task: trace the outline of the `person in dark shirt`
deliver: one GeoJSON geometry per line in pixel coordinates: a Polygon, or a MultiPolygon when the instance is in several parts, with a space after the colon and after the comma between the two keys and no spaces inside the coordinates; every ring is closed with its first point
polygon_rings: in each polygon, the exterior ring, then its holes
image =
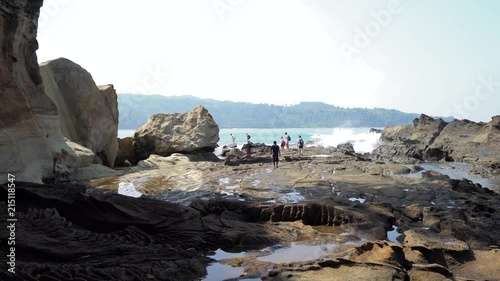
{"type": "Polygon", "coordinates": [[[272,147],[271,145],[271,149],[273,160],[273,166],[275,169],[278,168],[278,164],[280,152],[280,147],[278,146],[276,141],[274,141],[272,147]]]}

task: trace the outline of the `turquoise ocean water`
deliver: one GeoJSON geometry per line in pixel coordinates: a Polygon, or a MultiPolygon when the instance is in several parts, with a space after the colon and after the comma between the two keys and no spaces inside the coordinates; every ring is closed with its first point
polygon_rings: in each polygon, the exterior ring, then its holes
{"type": "MultiPolygon", "coordinates": [[[[309,145],[334,146],[346,142],[351,142],[358,153],[370,152],[379,145],[380,134],[374,133],[369,133],[370,128],[364,127],[360,128],[292,128],[288,129],[278,128],[261,129],[257,128],[228,128],[220,129],[219,136],[220,139],[218,143],[220,147],[231,143],[231,133],[236,137],[236,143],[240,146],[246,143],[246,133],[250,134],[252,143],[261,143],[270,144],[274,141],[280,142],[280,137],[285,136],[286,131],[292,138],[291,144],[295,144],[300,134],[305,142],[309,142],[309,145]]],[[[135,130],[118,130],[118,137],[121,138],[134,135],[135,130]]]]}

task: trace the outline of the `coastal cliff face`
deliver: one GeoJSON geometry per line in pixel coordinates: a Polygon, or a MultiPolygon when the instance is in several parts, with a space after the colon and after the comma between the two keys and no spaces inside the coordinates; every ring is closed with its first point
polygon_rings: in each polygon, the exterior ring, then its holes
{"type": "Polygon", "coordinates": [[[24,181],[40,182],[45,178],[50,178],[66,169],[64,165],[60,163],[61,157],[61,149],[67,147],[59,129],[59,119],[56,106],[44,93],[36,55],[38,44],[36,39],[39,10],[42,4],[43,0],[5,0],[0,7],[0,100],[2,107],[0,114],[0,173],[11,173],[16,175],[16,179],[24,181]]]}
{"type": "Polygon", "coordinates": [[[478,123],[467,120],[455,120],[448,123],[440,119],[434,119],[426,115],[422,114],[420,118],[416,118],[413,125],[399,126],[391,126],[384,129],[381,138],[384,144],[372,152],[376,159],[385,159],[400,160],[400,162],[412,162],[413,160],[438,161],[444,160],[471,163],[481,162],[500,163],[500,116],[494,116],[490,122],[486,123],[478,123]]]}
{"type": "Polygon", "coordinates": [[[117,137],[118,121],[117,96],[112,84],[98,87],[89,73],[79,65],[65,58],[60,58],[40,64],[40,70],[46,94],[52,99],[56,105],[60,116],[60,125],[62,134],[70,140],[88,148],[95,153],[94,163],[113,167],[118,148],[117,137]]]}

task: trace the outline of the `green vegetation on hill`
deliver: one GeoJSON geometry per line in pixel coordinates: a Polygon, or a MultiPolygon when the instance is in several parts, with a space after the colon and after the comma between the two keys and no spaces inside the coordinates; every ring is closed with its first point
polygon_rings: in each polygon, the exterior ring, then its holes
{"type": "Polygon", "coordinates": [[[410,124],[420,114],[406,113],[395,110],[377,108],[373,109],[359,108],[343,108],[319,102],[304,102],[291,106],[284,106],[225,101],[220,101],[209,99],[202,99],[191,96],[134,95],[130,94],[118,94],[119,124],[119,129],[135,129],[143,125],[151,115],[161,113],[182,113],[190,111],[198,105],[206,107],[214,118],[220,128],[308,128],[359,127],[384,127],[389,125],[410,124]]]}

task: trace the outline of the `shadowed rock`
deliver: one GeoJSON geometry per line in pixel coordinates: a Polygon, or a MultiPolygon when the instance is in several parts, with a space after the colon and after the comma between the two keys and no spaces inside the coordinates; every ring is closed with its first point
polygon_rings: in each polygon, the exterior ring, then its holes
{"type": "Polygon", "coordinates": [[[37,36],[37,22],[42,0],[29,1],[25,0],[16,1],[12,0],[1,1],[0,12],[0,103],[3,107],[0,111],[0,173],[5,175],[7,172],[15,174],[19,180],[42,182],[42,179],[51,178],[59,174],[68,174],[67,165],[61,162],[60,155],[62,148],[70,150],[59,130],[59,119],[57,109],[53,102],[45,95],[37,61],[36,51],[38,47],[37,36]]]}
{"type": "Polygon", "coordinates": [[[113,167],[118,148],[117,140],[118,120],[117,98],[116,93],[112,85],[108,85],[97,87],[91,75],[79,65],[65,58],[61,58],[41,63],[40,69],[46,94],[52,99],[56,105],[60,116],[60,126],[62,134],[70,140],[88,148],[96,154],[95,163],[113,167]]]}

